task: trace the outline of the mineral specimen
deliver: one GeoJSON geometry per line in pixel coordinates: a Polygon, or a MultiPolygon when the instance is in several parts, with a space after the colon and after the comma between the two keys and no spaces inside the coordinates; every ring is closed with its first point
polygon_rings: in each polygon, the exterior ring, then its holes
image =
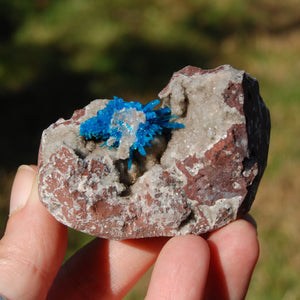
{"type": "MultiPolygon", "coordinates": [[[[227,64],[211,70],[205,70],[189,66],[175,73],[167,86],[159,95],[162,100],[162,112],[178,116],[177,123],[169,122],[170,118],[165,119],[166,124],[181,124],[185,126],[169,125],[176,130],[152,135],[144,144],[132,138],[137,134],[127,136],[126,148],[121,146],[123,135],[117,137],[105,136],[103,129],[100,136],[88,136],[82,124],[88,124],[101,111],[110,106],[113,100],[95,100],[83,109],[74,112],[72,118],[68,120],[60,119],[43,132],[39,154],[39,191],[41,200],[57,220],[75,229],[100,237],[115,239],[121,239],[206,233],[221,227],[249,210],[253,201],[261,178],[266,166],[269,143],[270,127],[270,118],[268,110],[259,94],[258,82],[243,71],[235,70],[227,64]],[[131,169],[128,168],[128,159],[132,161],[131,169]],[[99,147],[104,143],[109,147],[99,147]],[[86,140],[84,136],[91,138],[86,140]]],[[[121,121],[131,127],[135,122],[131,119],[133,114],[121,114],[121,121]]],[[[140,109],[136,109],[134,118],[144,118],[140,109]]],[[[155,103],[150,103],[147,111],[152,111],[155,103]]]]}

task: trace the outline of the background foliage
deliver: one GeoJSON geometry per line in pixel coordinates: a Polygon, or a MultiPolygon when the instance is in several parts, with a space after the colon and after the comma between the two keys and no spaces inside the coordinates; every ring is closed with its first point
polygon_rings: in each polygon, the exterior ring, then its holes
{"type": "MultiPolygon", "coordinates": [[[[9,191],[17,165],[24,163],[36,163],[39,141],[42,130],[61,117],[68,118],[75,109],[83,107],[94,98],[111,98],[115,95],[126,99],[148,101],[155,99],[158,93],[167,83],[173,72],[187,65],[211,68],[227,63],[238,69],[244,69],[259,80],[262,95],[271,112],[272,130],[269,164],[251,212],[258,222],[261,255],[249,290],[248,299],[299,299],[300,239],[299,235],[300,155],[300,108],[299,104],[300,88],[299,84],[300,68],[300,21],[299,0],[276,1],[272,0],[218,0],[214,1],[198,0],[100,0],[62,0],[0,0],[0,96],[2,108],[0,114],[1,137],[0,158],[0,188],[1,232],[3,232],[7,218],[9,191]]],[[[67,257],[91,238],[71,231],[67,257]]],[[[147,281],[148,274],[127,297],[131,299],[142,299],[147,281]]]]}

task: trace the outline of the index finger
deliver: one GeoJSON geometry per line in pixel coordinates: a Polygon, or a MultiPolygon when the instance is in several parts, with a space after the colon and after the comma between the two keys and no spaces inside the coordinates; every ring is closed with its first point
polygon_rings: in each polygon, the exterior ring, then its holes
{"type": "Polygon", "coordinates": [[[162,247],[166,242],[168,238],[152,238],[121,241],[116,241],[101,239],[97,238],[85,246],[66,262],[60,271],[48,295],[48,299],[122,299],[122,298],[155,261],[162,247]]]}

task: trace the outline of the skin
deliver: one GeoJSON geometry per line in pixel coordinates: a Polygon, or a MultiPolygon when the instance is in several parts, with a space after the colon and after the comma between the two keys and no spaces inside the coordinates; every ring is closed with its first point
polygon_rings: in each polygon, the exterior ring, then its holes
{"type": "Polygon", "coordinates": [[[0,295],[10,300],[19,299],[122,299],[152,264],[156,262],[148,289],[146,299],[243,299],[246,295],[251,276],[259,255],[259,249],[256,229],[249,220],[239,219],[216,231],[204,237],[190,235],[171,238],[153,238],[136,240],[114,241],[97,238],[80,250],[63,265],[62,264],[67,245],[67,228],[55,220],[40,202],[38,197],[35,166],[21,166],[16,175],[12,189],[10,205],[10,214],[5,233],[0,242],[0,295]]]}

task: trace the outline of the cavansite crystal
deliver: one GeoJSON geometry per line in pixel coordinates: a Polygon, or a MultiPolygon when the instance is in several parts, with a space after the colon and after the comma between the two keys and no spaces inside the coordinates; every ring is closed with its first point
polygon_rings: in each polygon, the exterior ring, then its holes
{"type": "Polygon", "coordinates": [[[211,70],[206,70],[189,66],[175,73],[167,86],[159,94],[163,107],[169,107],[172,115],[179,117],[174,121],[184,125],[184,128],[174,129],[170,132],[154,137],[144,156],[136,150],[133,154],[130,170],[127,163],[128,151],[121,155],[117,147],[100,147],[104,141],[95,139],[87,140],[79,135],[80,125],[87,120],[97,115],[98,111],[104,109],[110,100],[95,100],[81,110],[75,111],[70,120],[60,119],[43,132],[39,154],[39,192],[41,200],[55,218],[66,225],[86,233],[100,237],[118,240],[122,239],[191,234],[201,234],[212,231],[225,225],[250,209],[266,165],[268,152],[270,131],[270,115],[259,93],[258,82],[243,71],[236,70],[227,64],[211,70]]]}

